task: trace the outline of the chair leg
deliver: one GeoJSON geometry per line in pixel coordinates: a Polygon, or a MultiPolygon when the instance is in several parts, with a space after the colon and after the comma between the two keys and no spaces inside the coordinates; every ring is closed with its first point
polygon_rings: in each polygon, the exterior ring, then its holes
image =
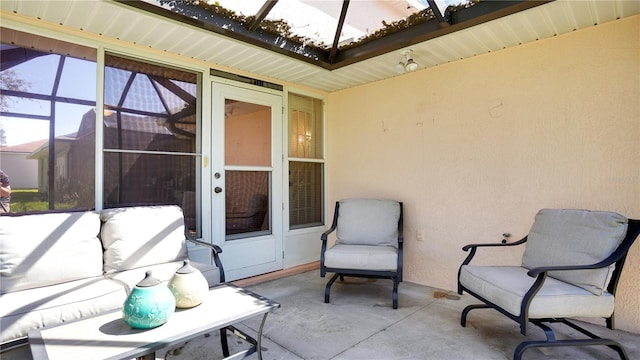
{"type": "Polygon", "coordinates": [[[398,307],[398,290],[399,280],[397,277],[393,277],[392,279],[394,284],[393,286],[392,299],[393,309],[397,309],[398,307]]]}
{"type": "Polygon", "coordinates": [[[324,302],[327,303],[331,302],[330,301],[330,289],[332,285],[340,275],[341,278],[343,276],[337,273],[333,275],[327,284],[325,288],[325,298],[324,302]]]}
{"type": "Polygon", "coordinates": [[[229,355],[229,350],[227,338],[226,333],[227,327],[220,329],[220,334],[221,344],[223,352],[223,356],[226,357],[230,356],[229,355]]]}
{"type": "Polygon", "coordinates": [[[474,309],[478,309],[491,308],[491,307],[485,304],[475,304],[473,305],[469,305],[463,309],[461,316],[461,325],[462,327],[466,327],[466,322],[467,316],[470,311],[474,309]]]}
{"type": "Polygon", "coordinates": [[[605,345],[616,351],[622,360],[628,360],[628,356],[624,348],[619,342],[609,339],[604,339],[581,327],[564,319],[557,320],[555,319],[544,319],[544,321],[555,322],[560,322],[590,337],[589,339],[556,340],[555,336],[552,329],[541,322],[543,321],[531,320],[530,322],[539,327],[544,331],[547,339],[538,341],[526,341],[518,345],[514,352],[514,360],[520,360],[525,350],[536,347],[548,347],[571,346],[601,346],[605,345]]]}
{"type": "Polygon", "coordinates": [[[551,342],[542,340],[540,341],[531,341],[523,342],[518,345],[514,353],[514,360],[520,360],[524,351],[534,347],[548,347],[571,346],[590,346],[605,345],[610,347],[617,351],[622,360],[627,360],[629,359],[623,346],[619,343],[613,340],[607,339],[579,339],[575,340],[558,340],[551,342]]]}
{"type": "Polygon", "coordinates": [[[545,340],[533,341],[525,341],[520,343],[513,354],[513,359],[518,360],[522,359],[522,353],[531,348],[538,347],[547,347],[570,346],[590,346],[605,345],[616,351],[622,360],[629,360],[629,357],[622,344],[616,341],[608,339],[580,339],[578,340],[558,340],[551,342],[545,340]]]}

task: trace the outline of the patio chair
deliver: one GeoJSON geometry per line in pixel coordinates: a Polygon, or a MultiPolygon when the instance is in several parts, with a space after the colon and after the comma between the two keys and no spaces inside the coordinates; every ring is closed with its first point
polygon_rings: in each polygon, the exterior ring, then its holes
{"type": "Polygon", "coordinates": [[[374,278],[387,278],[393,281],[392,303],[395,310],[398,306],[398,285],[402,281],[403,247],[403,220],[402,203],[391,200],[361,199],[349,199],[336,202],[332,226],[321,237],[322,243],[320,261],[321,278],[325,276],[328,271],[335,273],[326,285],[325,292],[325,303],[329,303],[330,289],[338,277],[344,282],[344,276],[374,278]],[[336,242],[331,248],[327,248],[328,235],[336,230],[336,242]]]}
{"type": "Polygon", "coordinates": [[[514,359],[520,359],[525,350],[535,347],[579,346],[605,345],[617,351],[621,359],[628,358],[623,346],[617,341],[602,338],[568,319],[577,317],[586,318],[604,318],[609,329],[614,329],[614,296],[627,253],[640,232],[640,220],[627,219],[618,213],[580,210],[543,209],[539,211],[528,235],[515,243],[475,244],[464,246],[463,251],[471,251],[459,268],[458,279],[458,293],[465,291],[484,303],[466,306],[461,315],[461,324],[464,328],[469,310],[485,308],[492,308],[518,323],[522,334],[527,335],[527,323],[530,322],[543,330],[547,340],[521,342],[514,350],[514,359]],[[486,266],[468,265],[480,247],[495,247],[514,246],[526,243],[521,266],[486,266]],[[589,338],[558,340],[547,323],[562,323],[583,334],[589,338]]]}

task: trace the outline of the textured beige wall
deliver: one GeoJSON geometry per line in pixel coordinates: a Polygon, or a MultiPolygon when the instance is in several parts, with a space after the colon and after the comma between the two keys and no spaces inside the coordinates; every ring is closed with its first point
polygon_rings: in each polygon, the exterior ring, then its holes
{"type": "MultiPolygon", "coordinates": [[[[405,203],[405,280],[451,290],[456,289],[457,268],[465,255],[460,248],[467,243],[500,241],[502,232],[510,232],[514,240],[526,235],[538,210],[547,207],[618,211],[632,218],[640,218],[640,15],[588,29],[420,71],[400,77],[330,94],[328,101],[328,203],[347,197],[377,197],[398,199],[405,203]],[[424,241],[417,241],[417,230],[424,230],[424,241]]],[[[633,246],[621,281],[616,311],[618,328],[640,333],[640,241],[633,246]]],[[[502,254],[478,254],[478,263],[499,260],[515,264],[522,250],[511,250],[502,254]]]]}

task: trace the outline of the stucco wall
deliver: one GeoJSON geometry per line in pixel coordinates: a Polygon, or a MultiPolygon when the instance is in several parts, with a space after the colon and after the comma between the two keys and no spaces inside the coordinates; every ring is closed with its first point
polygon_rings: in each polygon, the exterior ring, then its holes
{"type": "MultiPolygon", "coordinates": [[[[640,218],[640,15],[572,33],[464,60],[371,84],[330,94],[328,101],[328,185],[329,205],[344,197],[381,197],[402,200],[405,205],[405,280],[451,290],[455,290],[457,269],[464,256],[461,247],[467,243],[500,241],[504,232],[511,233],[513,241],[527,234],[537,210],[547,207],[618,211],[632,218],[640,218]],[[417,241],[417,230],[424,231],[424,241],[417,241]]],[[[640,241],[632,249],[620,284],[616,312],[617,327],[640,333],[640,241]]],[[[519,263],[520,250],[512,250],[499,256],[479,254],[478,263],[500,260],[506,263],[519,263]]]]}

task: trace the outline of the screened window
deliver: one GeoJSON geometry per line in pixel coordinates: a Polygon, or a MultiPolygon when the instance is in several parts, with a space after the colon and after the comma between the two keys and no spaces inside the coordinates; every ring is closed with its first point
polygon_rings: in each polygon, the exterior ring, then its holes
{"type": "Polygon", "coordinates": [[[198,77],[196,73],[138,61],[108,54],[105,59],[104,107],[105,113],[103,128],[104,134],[104,208],[126,205],[163,204],[180,204],[183,208],[187,227],[192,231],[196,231],[197,187],[197,163],[199,159],[197,114],[198,104],[197,97],[198,77]]]}
{"type": "Polygon", "coordinates": [[[271,201],[270,197],[271,181],[272,149],[271,138],[272,120],[270,107],[249,102],[225,99],[225,165],[227,169],[225,173],[225,223],[226,240],[233,240],[272,233],[269,212],[271,201]]]}
{"type": "Polygon", "coordinates": [[[88,209],[94,207],[95,177],[95,160],[96,50],[77,45],[3,28],[0,32],[0,167],[9,177],[12,190],[10,201],[10,212],[62,209],[88,209]]]}
{"type": "Polygon", "coordinates": [[[322,100],[295,94],[289,94],[288,102],[289,126],[288,136],[289,174],[289,214],[290,228],[298,228],[323,225],[323,194],[324,190],[323,177],[324,166],[323,133],[323,107],[322,100]]]}

